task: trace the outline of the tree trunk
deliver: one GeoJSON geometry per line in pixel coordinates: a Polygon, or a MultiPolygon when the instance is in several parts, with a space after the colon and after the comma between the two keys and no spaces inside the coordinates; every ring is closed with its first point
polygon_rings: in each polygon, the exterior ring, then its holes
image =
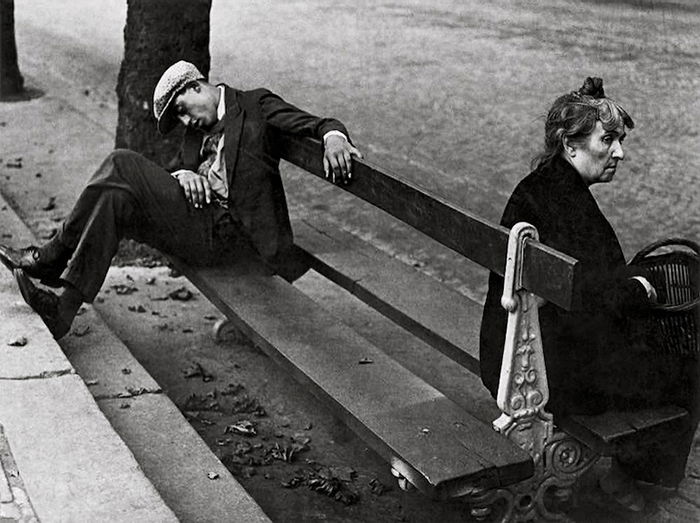
{"type": "Polygon", "coordinates": [[[133,149],[163,166],[174,156],[182,133],[174,131],[166,138],[159,135],[153,113],[153,90],[162,73],[176,61],[183,59],[194,63],[204,75],[208,76],[210,65],[209,45],[211,0],[127,0],[127,18],[124,32],[125,44],[124,56],[118,78],[117,90],[119,109],[115,147],[133,149]]]}
{"type": "Polygon", "coordinates": [[[14,27],[14,0],[0,0],[0,99],[11,98],[23,93],[23,86],[24,82],[19,70],[14,27]]]}

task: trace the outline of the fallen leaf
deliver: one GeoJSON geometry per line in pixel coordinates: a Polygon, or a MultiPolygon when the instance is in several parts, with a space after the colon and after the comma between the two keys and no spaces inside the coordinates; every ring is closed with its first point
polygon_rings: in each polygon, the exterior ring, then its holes
{"type": "Polygon", "coordinates": [[[344,466],[333,466],[329,468],[329,470],[331,475],[343,481],[352,482],[357,474],[355,470],[350,467],[344,466]]]}
{"type": "Polygon", "coordinates": [[[128,306],[128,310],[134,312],[140,313],[144,313],[147,312],[143,305],[140,304],[136,306],[132,305],[128,306]]]}
{"type": "Polygon", "coordinates": [[[201,377],[203,382],[209,382],[214,380],[214,376],[203,368],[201,364],[195,361],[190,364],[191,365],[182,370],[185,379],[196,377],[201,377]]]}
{"type": "Polygon", "coordinates": [[[170,292],[168,295],[171,299],[179,301],[190,301],[193,297],[193,293],[184,287],[182,287],[170,292]]]}
{"type": "Polygon", "coordinates": [[[85,326],[81,326],[75,327],[72,331],[72,335],[76,337],[82,337],[86,335],[90,330],[90,325],[83,325],[85,326]]]}
{"type": "Polygon", "coordinates": [[[23,336],[19,336],[19,337],[14,338],[7,343],[7,345],[20,347],[25,346],[28,342],[27,338],[23,336]]]}
{"type": "Polygon", "coordinates": [[[56,206],[55,204],[56,198],[53,196],[51,196],[46,204],[42,208],[42,210],[47,211],[53,210],[56,206]]]}
{"type": "Polygon", "coordinates": [[[134,286],[123,284],[116,284],[111,286],[115,291],[118,295],[128,295],[139,290],[134,286]]]}
{"type": "Polygon", "coordinates": [[[251,421],[247,420],[242,420],[235,423],[228,425],[225,430],[225,433],[231,433],[238,434],[246,436],[255,436],[257,432],[254,425],[251,421]]]}
{"type": "Polygon", "coordinates": [[[371,492],[377,496],[380,496],[386,492],[391,491],[391,487],[384,485],[378,478],[374,478],[369,481],[369,485],[371,489],[371,492]]]}

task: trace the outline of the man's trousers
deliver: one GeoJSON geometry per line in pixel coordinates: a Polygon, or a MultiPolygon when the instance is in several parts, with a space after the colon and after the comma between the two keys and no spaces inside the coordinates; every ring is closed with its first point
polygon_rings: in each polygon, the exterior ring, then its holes
{"type": "Polygon", "coordinates": [[[88,182],[58,234],[52,241],[56,241],[73,253],[61,277],[80,291],[85,302],[92,302],[102,286],[112,259],[117,251],[121,238],[130,238],[149,245],[166,254],[178,256],[193,265],[209,265],[232,254],[236,256],[255,256],[255,251],[238,227],[233,226],[227,210],[214,203],[197,208],[187,201],[178,181],[162,168],[139,154],[128,150],[116,150],[107,157],[88,182]]]}

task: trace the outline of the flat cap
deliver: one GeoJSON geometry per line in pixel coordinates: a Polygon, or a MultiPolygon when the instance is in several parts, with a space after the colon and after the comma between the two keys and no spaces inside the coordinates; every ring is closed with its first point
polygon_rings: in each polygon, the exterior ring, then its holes
{"type": "Polygon", "coordinates": [[[172,109],[173,101],[182,88],[191,82],[205,78],[196,66],[189,62],[181,60],[170,66],[163,74],[159,80],[154,90],[153,99],[153,108],[155,117],[158,123],[158,129],[161,134],[166,134],[174,128],[177,122],[177,118],[172,109]]]}

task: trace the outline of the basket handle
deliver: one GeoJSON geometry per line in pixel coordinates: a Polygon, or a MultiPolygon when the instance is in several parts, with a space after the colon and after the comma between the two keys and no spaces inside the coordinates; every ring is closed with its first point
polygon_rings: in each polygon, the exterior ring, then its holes
{"type": "Polygon", "coordinates": [[[682,238],[668,238],[653,242],[642,249],[636,254],[629,263],[629,265],[634,265],[651,253],[661,247],[671,245],[681,245],[692,249],[700,257],[700,246],[694,241],[682,238]]]}
{"type": "MultiPolygon", "coordinates": [[[[668,238],[653,242],[642,249],[635,255],[629,263],[629,265],[633,265],[639,262],[648,255],[659,248],[670,245],[681,245],[689,248],[693,250],[697,256],[700,256],[700,246],[694,241],[682,238],[668,238]]],[[[675,305],[670,305],[658,304],[651,307],[654,309],[670,313],[684,312],[692,309],[696,307],[700,304],[700,296],[699,296],[687,303],[675,305]]]]}

